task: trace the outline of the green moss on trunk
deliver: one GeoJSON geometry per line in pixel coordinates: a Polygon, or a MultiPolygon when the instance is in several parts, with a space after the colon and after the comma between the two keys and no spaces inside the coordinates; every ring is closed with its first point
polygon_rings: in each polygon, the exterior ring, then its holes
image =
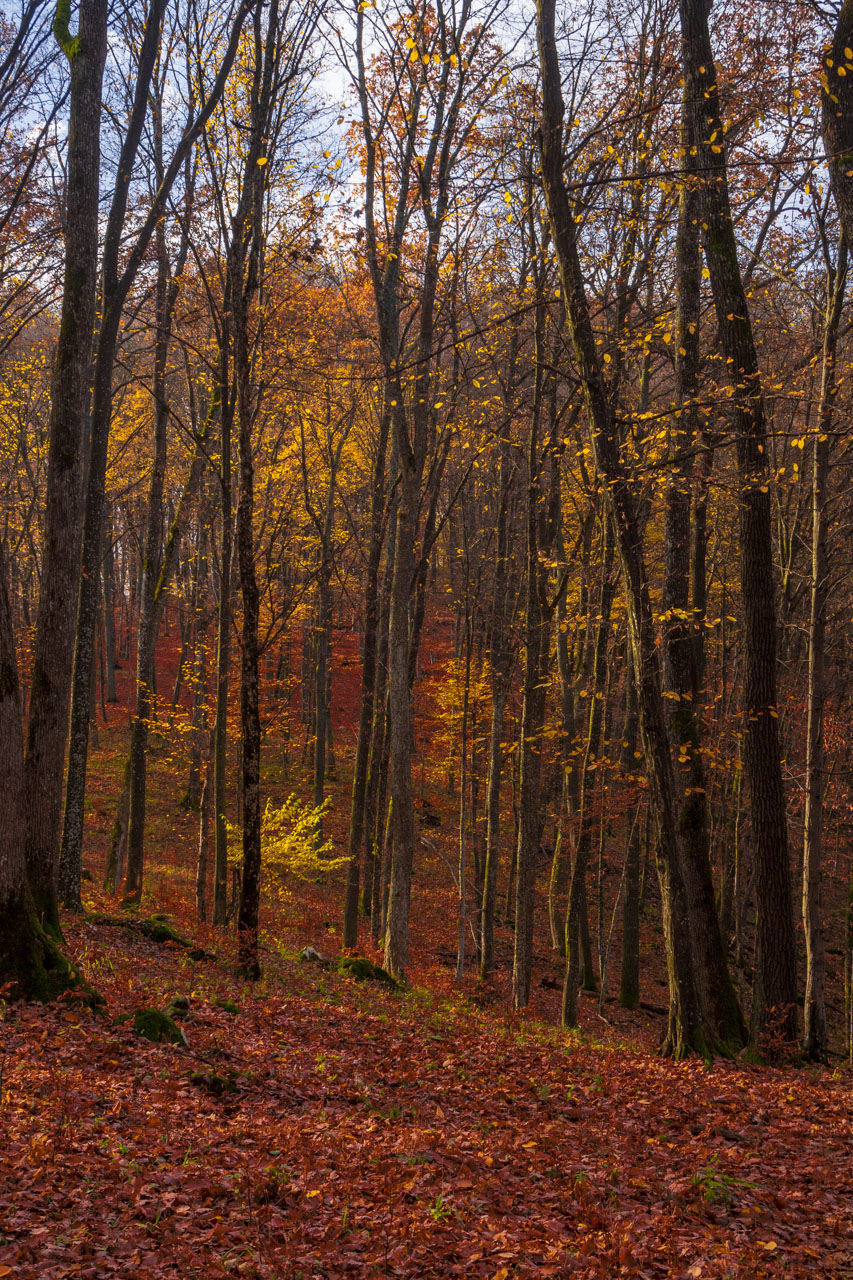
{"type": "Polygon", "coordinates": [[[47,1002],[56,998],[63,992],[82,984],[76,969],[61,951],[52,933],[41,927],[29,892],[9,900],[0,911],[0,985],[11,984],[10,995],[12,999],[47,1002]]]}

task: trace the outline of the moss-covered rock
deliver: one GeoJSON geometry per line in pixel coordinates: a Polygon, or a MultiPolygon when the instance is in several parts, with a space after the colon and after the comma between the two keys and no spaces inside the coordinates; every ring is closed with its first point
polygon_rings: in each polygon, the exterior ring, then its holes
{"type": "Polygon", "coordinates": [[[88,923],[129,929],[141,934],[149,940],[159,945],[174,945],[186,951],[190,959],[195,961],[216,959],[215,955],[203,949],[179,933],[163,916],[155,915],[149,918],[139,918],[131,914],[116,917],[100,912],[92,912],[87,917],[88,923]]]}
{"type": "Polygon", "coordinates": [[[338,962],[338,971],[343,974],[347,974],[353,977],[358,981],[378,981],[383,983],[391,989],[396,990],[398,985],[395,980],[388,972],[365,957],[353,956],[341,956],[338,962]]]}
{"type": "Polygon", "coordinates": [[[184,996],[174,996],[165,1009],[166,1014],[174,1020],[179,1021],[187,1017],[190,1012],[190,1001],[188,997],[184,996]]]}
{"type": "Polygon", "coordinates": [[[194,944],[184,937],[163,919],[159,917],[152,917],[148,919],[141,919],[137,925],[139,931],[151,941],[163,945],[170,943],[174,944],[184,949],[190,949],[194,944]]]}
{"type": "Polygon", "coordinates": [[[225,1012],[234,1015],[239,1014],[241,1010],[239,1005],[233,1001],[223,998],[218,998],[214,1000],[214,1005],[225,1012]]]}
{"type": "Polygon", "coordinates": [[[184,1032],[168,1014],[153,1008],[144,1008],[137,1011],[134,1016],[133,1025],[136,1033],[154,1043],[166,1043],[186,1045],[187,1041],[184,1032]]]}
{"type": "Polygon", "coordinates": [[[194,1071],[190,1075],[190,1082],[195,1086],[203,1089],[215,1097],[219,1097],[237,1092],[236,1073],[232,1071],[223,1074],[215,1071],[207,1072],[194,1071]]]}

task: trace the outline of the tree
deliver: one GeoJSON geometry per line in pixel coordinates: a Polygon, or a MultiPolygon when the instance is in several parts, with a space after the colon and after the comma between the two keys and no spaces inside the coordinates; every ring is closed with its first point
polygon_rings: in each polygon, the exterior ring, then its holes
{"type": "Polygon", "coordinates": [[[702,188],[702,239],[722,346],[732,384],[735,435],[741,487],[739,516],[742,601],[745,621],[743,694],[746,715],[744,755],[749,780],[758,898],[757,956],[752,1035],[759,1040],[766,1031],[792,1045],[797,1037],[796,956],[785,799],[780,760],[776,673],[776,629],[767,436],[761,380],[747,297],[743,286],[729,201],[723,124],[715,63],[709,35],[707,0],[680,0],[685,94],[690,104],[690,136],[698,149],[702,188]]]}

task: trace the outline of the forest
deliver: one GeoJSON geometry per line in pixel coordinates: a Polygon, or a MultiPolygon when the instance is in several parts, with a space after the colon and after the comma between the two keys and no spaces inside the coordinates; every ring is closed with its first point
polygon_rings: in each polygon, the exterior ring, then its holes
{"type": "Polygon", "coordinates": [[[243,0],[6,0],[0,8],[0,1277],[300,1277],[853,1276],[853,1106],[853,434],[853,315],[846,285],[853,232],[853,2],[844,0],[243,0]]]}

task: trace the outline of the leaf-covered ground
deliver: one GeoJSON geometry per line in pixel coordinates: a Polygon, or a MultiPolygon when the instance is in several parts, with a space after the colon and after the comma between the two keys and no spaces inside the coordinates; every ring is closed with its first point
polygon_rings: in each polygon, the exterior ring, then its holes
{"type": "Polygon", "coordinates": [[[482,1007],[437,978],[402,996],[299,962],[295,951],[265,954],[265,979],[254,989],[235,984],[227,954],[197,963],[126,928],[79,923],[69,926],[69,942],[107,1000],[107,1016],[71,1007],[8,1006],[3,1017],[0,1124],[0,1274],[27,1280],[140,1276],[206,1280],[229,1274],[278,1280],[392,1277],[640,1276],[671,1277],[853,1276],[853,1190],[850,1073],[666,1063],[599,1023],[607,1042],[595,1043],[596,1015],[586,1012],[591,1035],[569,1037],[541,1020],[508,1018],[497,1000],[482,1007]],[[164,1007],[175,994],[190,998],[186,1048],[148,1043],[115,1017],[147,1005],[164,1007]]]}

